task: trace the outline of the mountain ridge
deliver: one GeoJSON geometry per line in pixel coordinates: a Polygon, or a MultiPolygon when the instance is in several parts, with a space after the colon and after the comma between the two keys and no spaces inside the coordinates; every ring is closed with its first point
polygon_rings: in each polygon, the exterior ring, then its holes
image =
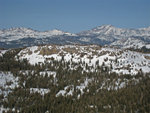
{"type": "Polygon", "coordinates": [[[34,30],[30,28],[25,28],[23,27],[6,29],[0,30],[0,47],[9,48],[16,48],[20,47],[37,45],[42,44],[90,44],[107,45],[116,46],[125,48],[130,46],[132,48],[133,46],[133,48],[137,47],[137,48],[150,44],[150,26],[145,28],[137,28],[133,29],[122,28],[118,28],[112,25],[103,25],[94,28],[90,30],[83,31],[75,34],[55,29],[47,31],[40,31],[34,30]],[[127,44],[129,45],[125,45],[122,40],[129,41],[131,41],[131,44],[134,43],[134,45],[130,45],[130,43],[127,44]],[[142,46],[137,44],[135,46],[134,40],[136,40],[142,44],[142,46]]]}
{"type": "MultiPolygon", "coordinates": [[[[133,28],[129,28],[115,27],[114,25],[110,24],[102,24],[104,25],[97,26],[92,28],[88,30],[84,30],[76,33],[71,33],[73,34],[78,34],[82,32],[92,30],[97,28],[101,28],[108,27],[106,28],[111,27],[121,29],[135,30],[150,30],[150,26],[145,27],[133,28]]],[[[60,29],[54,28],[56,29],[46,30],[42,31],[44,30],[38,30],[28,27],[12,27],[10,28],[0,28],[0,31],[4,31],[18,29],[26,29],[39,32],[46,32],[56,30],[64,32],[67,32],[65,31],[60,29]]],[[[72,32],[68,32],[70,33],[72,32]]]]}

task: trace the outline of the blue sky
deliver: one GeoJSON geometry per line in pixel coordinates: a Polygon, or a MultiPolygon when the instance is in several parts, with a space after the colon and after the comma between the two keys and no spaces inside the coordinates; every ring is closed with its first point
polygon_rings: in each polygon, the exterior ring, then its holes
{"type": "Polygon", "coordinates": [[[111,24],[117,27],[126,28],[137,28],[146,27],[150,26],[150,0],[0,0],[0,29],[6,28],[17,27],[24,27],[31,28],[33,29],[42,31],[47,30],[58,29],[69,32],[75,33],[81,31],[90,29],[99,26],[106,24],[111,24]]]}

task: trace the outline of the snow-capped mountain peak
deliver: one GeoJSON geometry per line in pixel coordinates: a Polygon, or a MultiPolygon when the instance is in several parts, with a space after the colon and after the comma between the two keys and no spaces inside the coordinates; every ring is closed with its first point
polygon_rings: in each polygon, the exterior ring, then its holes
{"type": "Polygon", "coordinates": [[[51,30],[46,32],[52,35],[63,35],[65,33],[63,31],[56,29],[51,30]]]}
{"type": "Polygon", "coordinates": [[[71,35],[75,36],[76,35],[68,32],[66,32],[56,29],[52,29],[54,30],[46,31],[52,35],[71,35]]]}
{"type": "Polygon", "coordinates": [[[120,28],[117,28],[111,25],[105,25],[98,27],[96,29],[92,29],[96,31],[96,33],[102,33],[106,35],[116,34],[116,35],[120,34],[121,30],[120,28]]]}
{"type": "Polygon", "coordinates": [[[81,32],[82,33],[78,33],[81,35],[85,35],[87,36],[96,34],[94,35],[105,35],[118,36],[118,35],[126,37],[125,36],[129,37],[127,36],[142,36],[146,35],[146,36],[150,35],[150,27],[146,28],[132,29],[119,28],[115,27],[112,25],[102,25],[104,26],[99,26],[90,30],[81,32]]]}
{"type": "Polygon", "coordinates": [[[17,28],[12,28],[1,30],[4,32],[22,32],[27,33],[35,31],[35,30],[30,29],[32,28],[19,27],[15,27],[17,28]]]}
{"type": "Polygon", "coordinates": [[[93,29],[93,30],[95,29],[99,30],[98,29],[100,30],[101,29],[106,29],[115,28],[113,25],[109,24],[110,25],[105,25],[99,26],[93,29]]]}
{"type": "Polygon", "coordinates": [[[33,30],[29,28],[17,27],[19,28],[13,28],[2,30],[0,32],[0,42],[12,41],[28,38],[35,38],[33,39],[45,38],[55,36],[66,35],[70,36],[74,36],[75,35],[67,32],[64,32],[60,30],[54,29],[55,30],[45,31],[44,32],[40,31],[33,30]]]}
{"type": "Polygon", "coordinates": [[[81,32],[80,35],[87,35],[85,36],[94,35],[120,35],[121,33],[122,31],[123,33],[123,29],[114,27],[113,25],[101,25],[103,26],[99,26],[94,28],[90,30],[81,32]]]}

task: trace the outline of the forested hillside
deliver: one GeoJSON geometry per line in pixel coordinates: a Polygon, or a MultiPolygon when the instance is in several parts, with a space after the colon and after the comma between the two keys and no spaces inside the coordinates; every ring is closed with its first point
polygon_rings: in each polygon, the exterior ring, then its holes
{"type": "Polygon", "coordinates": [[[21,49],[1,50],[0,57],[0,112],[13,113],[21,112],[22,113],[150,113],[150,75],[149,71],[150,67],[150,61],[149,54],[144,52],[140,53],[136,52],[133,50],[123,50],[103,48],[99,46],[90,46],[45,46],[33,47],[21,49]]]}

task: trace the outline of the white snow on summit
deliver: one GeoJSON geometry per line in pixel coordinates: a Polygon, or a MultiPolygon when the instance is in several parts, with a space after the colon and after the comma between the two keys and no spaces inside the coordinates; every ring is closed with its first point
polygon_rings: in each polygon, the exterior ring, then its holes
{"type": "Polygon", "coordinates": [[[146,28],[132,29],[118,28],[111,25],[102,25],[104,26],[99,26],[95,28],[91,29],[93,30],[84,31],[79,34],[84,35],[95,35],[93,34],[100,35],[108,35],[119,36],[123,37],[136,36],[150,36],[150,27],[146,28]]]}
{"type": "Polygon", "coordinates": [[[27,28],[10,28],[12,29],[4,30],[0,30],[0,40],[1,42],[10,41],[17,40],[25,38],[45,38],[49,37],[62,35],[75,36],[75,34],[70,33],[61,31],[59,30],[53,29],[55,30],[40,32],[42,31],[37,31],[27,28]]]}

